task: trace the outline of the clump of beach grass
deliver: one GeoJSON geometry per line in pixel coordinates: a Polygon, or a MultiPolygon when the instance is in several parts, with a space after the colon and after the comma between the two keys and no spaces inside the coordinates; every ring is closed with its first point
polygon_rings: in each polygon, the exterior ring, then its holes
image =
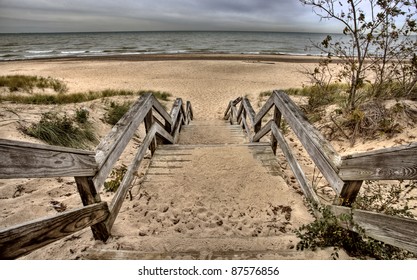
{"type": "Polygon", "coordinates": [[[66,147],[87,149],[93,144],[97,144],[98,140],[94,132],[92,124],[88,120],[88,114],[85,109],[77,110],[76,116],[72,118],[66,114],[60,115],[55,112],[51,112],[43,113],[39,122],[35,123],[28,127],[23,127],[22,130],[25,134],[39,139],[51,145],[63,146],[66,147]]]}
{"type": "Polygon", "coordinates": [[[112,125],[115,125],[126,113],[129,110],[132,103],[130,102],[117,103],[112,101],[108,107],[107,108],[107,112],[104,117],[105,122],[112,125]]]}
{"type": "Polygon", "coordinates": [[[104,98],[119,96],[140,96],[146,93],[151,93],[158,99],[164,101],[169,101],[171,94],[166,92],[143,90],[139,91],[121,90],[116,90],[109,89],[101,91],[91,91],[84,93],[60,94],[34,94],[29,96],[25,96],[16,94],[11,94],[0,96],[0,103],[5,101],[22,104],[49,105],[57,104],[58,105],[78,103],[86,102],[104,98]]]}
{"type": "Polygon", "coordinates": [[[56,79],[49,77],[45,78],[45,77],[32,76],[24,75],[8,75],[6,76],[0,76],[0,87],[6,87],[11,92],[15,92],[20,91],[32,93],[35,88],[39,89],[44,90],[48,88],[52,89],[58,93],[64,93],[68,91],[66,84],[56,79]]]}

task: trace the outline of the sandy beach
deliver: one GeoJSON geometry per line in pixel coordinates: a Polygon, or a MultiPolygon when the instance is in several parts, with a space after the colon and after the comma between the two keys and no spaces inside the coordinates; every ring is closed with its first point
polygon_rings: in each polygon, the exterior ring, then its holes
{"type": "MultiPolygon", "coordinates": [[[[120,90],[145,90],[164,91],[172,94],[171,101],[163,103],[170,109],[173,99],[179,97],[192,102],[195,120],[217,120],[221,119],[229,101],[239,96],[248,96],[257,112],[259,107],[258,98],[261,92],[288,88],[301,87],[309,82],[305,75],[300,72],[306,68],[310,69],[316,65],[317,57],[307,57],[231,55],[163,55],[161,56],[123,56],[88,58],[73,58],[0,62],[0,75],[33,75],[55,78],[66,83],[69,90],[67,94],[109,89],[120,90]]],[[[71,208],[81,204],[72,178],[26,179],[0,180],[0,229],[22,222],[57,213],[50,201],[58,201],[71,208]]],[[[87,107],[99,138],[104,137],[112,127],[103,123],[102,118],[105,111],[105,104],[101,99],[80,104],[58,105],[24,105],[5,102],[0,104],[0,138],[42,143],[40,141],[25,135],[19,130],[19,125],[28,125],[39,119],[41,114],[52,110],[72,114],[76,108],[87,107]]],[[[25,257],[29,259],[76,259],[90,247],[95,244],[90,231],[87,229],[37,251],[25,257]]],[[[401,143],[411,142],[416,134],[416,129],[409,129],[402,135],[390,140],[382,139],[376,142],[381,148],[396,145],[399,139],[405,139],[401,143]]],[[[339,152],[346,153],[354,151],[367,150],[375,144],[359,144],[352,148],[348,148],[344,145],[335,143],[339,152]]],[[[301,211],[296,218],[295,224],[299,225],[313,219],[307,211],[301,211]]],[[[331,250],[312,255],[306,253],[299,258],[310,258],[330,259],[331,250]]],[[[138,97],[115,97],[111,100],[134,100],[138,97]]],[[[104,192],[102,200],[110,200],[112,196],[104,192]]],[[[306,163],[308,172],[312,171],[312,163],[306,163]]],[[[257,205],[256,196],[251,203],[257,205]]],[[[131,150],[126,159],[133,155],[131,150]]],[[[305,152],[300,152],[299,156],[303,157],[305,152]]],[[[296,102],[306,102],[302,98],[296,102]]],[[[298,195],[298,201],[302,201],[302,197],[298,195]]],[[[342,254],[340,258],[348,258],[342,254]]]]}
{"type": "Polygon", "coordinates": [[[231,99],[241,96],[248,95],[256,100],[260,92],[275,89],[285,89],[291,87],[300,87],[308,80],[300,71],[315,64],[316,58],[279,56],[258,56],[216,55],[180,56],[168,55],[150,56],[123,56],[103,58],[103,57],[79,59],[34,60],[30,61],[1,62],[0,75],[23,74],[57,78],[65,82],[69,88],[69,93],[109,89],[146,90],[167,91],[175,97],[180,97],[193,103],[197,119],[211,119],[220,117],[225,105],[231,99]]]}

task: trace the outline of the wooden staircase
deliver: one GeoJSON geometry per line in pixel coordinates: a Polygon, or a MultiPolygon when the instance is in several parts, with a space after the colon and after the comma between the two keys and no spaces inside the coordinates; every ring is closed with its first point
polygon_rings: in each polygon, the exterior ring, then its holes
{"type": "Polygon", "coordinates": [[[296,238],[292,231],[300,225],[294,220],[306,222],[303,217],[309,217],[301,196],[294,190],[288,187],[282,177],[281,169],[269,143],[248,143],[240,126],[219,121],[194,121],[182,128],[178,144],[158,146],[153,156],[146,174],[140,184],[140,191],[132,201],[125,202],[113,229],[113,239],[105,244],[99,244],[94,248],[86,251],[83,257],[89,259],[242,259],[267,258],[287,259],[314,258],[314,252],[300,254],[295,250],[296,238]]]}
{"type": "MultiPolygon", "coordinates": [[[[297,241],[293,230],[313,220],[304,202],[308,202],[313,209],[323,206],[287,141],[280,127],[284,119],[335,193],[334,203],[325,206],[337,217],[351,217],[354,224],[347,224],[345,218],[339,224],[350,230],[364,232],[367,236],[417,254],[417,220],[351,208],[364,180],[417,180],[417,143],[342,156],[338,154],[327,140],[308,122],[307,118],[284,91],[274,91],[257,114],[247,98],[239,97],[230,101],[224,115],[225,121],[193,121],[192,104],[177,97],[169,113],[151,93],[143,94],[92,151],[0,139],[0,180],[29,178],[42,180],[48,178],[73,177],[83,206],[75,204],[67,211],[35,219],[0,229],[0,259],[13,259],[28,255],[29,259],[37,257],[30,254],[44,246],[53,258],[73,258],[61,248],[73,245],[74,239],[86,245],[75,258],[95,259],[118,258],[162,258],[166,259],[193,258],[230,258],[327,259],[332,252],[297,252],[294,248],[297,241]],[[143,123],[146,133],[127,169],[115,194],[102,202],[101,189],[143,123]],[[300,188],[295,190],[284,183],[280,164],[290,167],[300,188]],[[147,173],[138,180],[136,175],[149,149],[152,155],[147,173]],[[70,235],[80,232],[90,226],[93,236],[75,237],[70,235]],[[278,146],[286,161],[279,164],[274,154],[278,146]],[[269,142],[259,142],[267,137],[269,142]]],[[[317,218],[320,214],[313,210],[317,218]]]]}

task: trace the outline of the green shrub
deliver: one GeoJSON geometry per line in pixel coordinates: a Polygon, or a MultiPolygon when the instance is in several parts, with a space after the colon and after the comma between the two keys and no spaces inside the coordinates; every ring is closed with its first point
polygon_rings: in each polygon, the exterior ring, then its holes
{"type": "Polygon", "coordinates": [[[321,214],[321,218],[316,219],[315,221],[309,224],[301,226],[295,233],[300,240],[297,246],[297,250],[303,250],[308,249],[315,250],[319,248],[334,247],[334,252],[332,255],[334,259],[338,259],[338,251],[343,248],[350,256],[363,259],[365,258],[384,259],[400,259],[415,258],[416,256],[409,252],[373,239],[365,236],[363,231],[359,226],[354,224],[351,215],[343,214],[337,217],[332,213],[329,207],[325,206],[318,209],[321,214]],[[348,229],[354,227],[361,233],[354,232],[340,226],[340,223],[344,223],[348,229]]]}
{"type": "Polygon", "coordinates": [[[417,209],[417,206],[410,206],[410,201],[416,201],[417,197],[409,195],[417,188],[417,181],[410,180],[412,181],[401,181],[397,184],[381,184],[377,181],[364,181],[363,191],[357,197],[353,206],[354,208],[381,213],[388,215],[392,215],[409,218],[414,218],[413,210],[417,209]]]}
{"type": "Polygon", "coordinates": [[[87,120],[83,123],[68,117],[66,114],[62,116],[52,112],[43,113],[39,123],[32,124],[30,127],[22,128],[23,132],[29,135],[37,138],[51,145],[55,145],[76,148],[88,148],[90,144],[96,144],[98,141],[94,133],[91,125],[87,120]]]}
{"type": "Polygon", "coordinates": [[[78,108],[80,109],[76,109],[76,113],[75,118],[76,122],[81,123],[79,124],[84,124],[88,122],[89,115],[89,111],[88,110],[83,108],[78,108]]]}
{"type": "Polygon", "coordinates": [[[104,119],[108,124],[115,125],[126,113],[130,108],[131,104],[131,102],[127,102],[121,103],[111,102],[109,107],[107,108],[107,112],[104,117],[104,119]]]}
{"type": "Polygon", "coordinates": [[[107,192],[116,192],[118,189],[124,176],[127,171],[127,168],[123,163],[120,167],[113,169],[110,175],[113,179],[104,183],[104,190],[107,192]]]}

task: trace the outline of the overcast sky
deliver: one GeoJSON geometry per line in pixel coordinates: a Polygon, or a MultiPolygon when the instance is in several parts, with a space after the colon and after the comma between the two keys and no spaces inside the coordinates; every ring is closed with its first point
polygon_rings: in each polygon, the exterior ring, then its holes
{"type": "Polygon", "coordinates": [[[247,31],[263,31],[338,32],[341,28],[330,22],[320,22],[319,18],[312,12],[311,8],[302,6],[298,0],[0,0],[0,33],[23,32],[50,32],[115,31],[204,30],[247,31]]]}

